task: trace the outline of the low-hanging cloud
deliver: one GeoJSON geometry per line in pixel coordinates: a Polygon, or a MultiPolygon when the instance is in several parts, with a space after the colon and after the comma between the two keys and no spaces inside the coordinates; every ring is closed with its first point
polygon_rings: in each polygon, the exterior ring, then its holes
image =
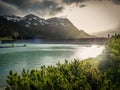
{"type": "MultiPolygon", "coordinates": [[[[31,13],[35,13],[42,16],[52,16],[57,14],[63,11],[65,6],[68,5],[70,5],[74,3],[79,6],[79,4],[81,4],[83,2],[90,1],[88,0],[0,0],[0,15],[9,14],[24,14],[31,13]]],[[[112,0],[112,1],[112,3],[116,4],[120,4],[120,0],[112,0]]],[[[103,0],[99,0],[97,1],[101,1],[103,0]]],[[[107,1],[111,1],[111,0],[109,0],[107,1]]],[[[94,0],[96,1],[98,0],[94,0]]]]}

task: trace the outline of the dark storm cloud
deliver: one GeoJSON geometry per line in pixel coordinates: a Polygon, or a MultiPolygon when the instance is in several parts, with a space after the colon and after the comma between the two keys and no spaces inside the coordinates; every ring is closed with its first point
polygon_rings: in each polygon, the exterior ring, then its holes
{"type": "Polygon", "coordinates": [[[21,12],[21,14],[26,14],[24,13],[28,14],[26,13],[33,13],[31,12],[38,14],[42,16],[43,14],[43,16],[46,15],[51,16],[61,12],[64,10],[64,6],[67,5],[69,5],[73,3],[77,3],[76,4],[81,2],[86,0],[0,0],[0,14],[9,14],[7,13],[12,14],[16,14],[16,10],[17,12],[21,12]],[[6,3],[4,4],[1,3],[6,3]]]}
{"type": "MultiPolygon", "coordinates": [[[[112,4],[120,5],[120,0],[107,0],[108,1],[114,3],[112,4]]],[[[106,0],[94,0],[95,1],[101,1],[101,2],[106,0]]]]}
{"type": "Polygon", "coordinates": [[[120,5],[120,0],[112,0],[113,3],[119,5],[120,5]]]}
{"type": "Polygon", "coordinates": [[[19,13],[20,12],[16,7],[1,1],[0,2],[0,15],[7,15],[5,14],[10,15],[15,13],[19,13]]]}
{"type": "Polygon", "coordinates": [[[29,8],[36,9],[46,10],[47,8],[48,12],[50,9],[52,12],[52,10],[56,12],[57,10],[59,12],[60,10],[60,12],[64,9],[63,6],[60,5],[60,4],[53,1],[52,1],[47,0],[43,1],[39,3],[34,3],[33,5],[29,6],[29,8]]]}
{"type": "Polygon", "coordinates": [[[10,4],[13,5],[17,6],[19,8],[25,8],[32,4],[34,0],[2,0],[2,1],[10,4]]]}
{"type": "Polygon", "coordinates": [[[45,1],[40,2],[42,3],[34,3],[34,5],[29,6],[29,10],[31,8],[33,11],[34,9],[34,12],[40,15],[46,15],[51,16],[61,12],[64,10],[64,6],[63,6],[56,2],[47,0],[45,1]]]}
{"type": "MultiPolygon", "coordinates": [[[[20,14],[18,13],[24,14],[31,13],[35,13],[42,16],[47,15],[47,16],[51,16],[59,13],[63,11],[65,6],[68,5],[72,5],[70,4],[74,3],[78,6],[82,8],[82,7],[83,6],[83,7],[87,5],[83,5],[85,4],[82,5],[82,3],[82,2],[91,1],[89,0],[0,0],[0,15],[5,14],[20,14]]],[[[120,4],[120,0],[109,0],[107,1],[112,1],[112,3],[116,4],[120,4]]],[[[94,0],[97,1],[104,1],[102,0],[94,0]]]]}
{"type": "Polygon", "coordinates": [[[62,0],[64,3],[69,4],[76,3],[77,4],[88,0],[62,0]]]}
{"type": "MultiPolygon", "coordinates": [[[[54,15],[58,13],[63,11],[64,9],[63,5],[59,3],[56,2],[56,0],[2,0],[1,2],[5,3],[11,6],[14,6],[21,11],[23,12],[21,13],[26,13],[24,12],[28,13],[32,12],[31,13],[33,12],[36,13],[40,15],[54,15]]],[[[3,5],[2,6],[0,5],[1,10],[0,13],[8,13],[9,10],[5,9],[7,7],[3,5]],[[3,12],[2,10],[3,8],[3,12]]],[[[11,13],[14,13],[15,12],[13,9],[11,13]]],[[[9,9],[11,9],[10,6],[9,9]]]]}

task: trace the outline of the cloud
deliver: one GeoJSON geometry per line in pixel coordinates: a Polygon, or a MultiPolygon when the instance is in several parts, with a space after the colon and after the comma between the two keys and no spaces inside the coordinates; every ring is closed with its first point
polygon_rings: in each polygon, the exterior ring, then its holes
{"type": "MultiPolygon", "coordinates": [[[[18,7],[19,8],[25,8],[34,3],[33,1],[35,1],[33,0],[2,0],[2,1],[10,4],[18,7]]],[[[36,1],[38,1],[38,0],[34,0],[36,1]]]]}
{"type": "Polygon", "coordinates": [[[63,11],[64,10],[64,6],[59,2],[60,3],[56,2],[59,0],[54,1],[56,0],[3,0],[1,1],[0,2],[0,6],[1,10],[0,13],[4,13],[4,14],[6,13],[7,14],[9,10],[6,8],[9,8],[11,12],[11,13],[15,14],[16,12],[17,11],[12,8],[13,7],[17,9],[22,13],[28,13],[33,12],[40,15],[50,15],[48,16],[54,15],[63,11]],[[8,4],[9,6],[9,7],[7,6],[8,4]],[[6,4],[3,4],[4,3],[6,4]]]}
{"type": "MultiPolygon", "coordinates": [[[[75,6],[82,7],[80,8],[87,6],[83,4],[82,6],[82,3],[90,0],[0,0],[0,15],[7,14],[19,14],[23,15],[21,14],[33,13],[37,14],[41,16],[50,16],[55,15],[62,12],[64,9],[66,5],[70,5],[74,3],[77,5],[75,6]]],[[[120,0],[107,0],[110,1],[115,4],[120,4],[120,0]]],[[[99,0],[97,1],[101,1],[103,0],[99,0]]],[[[96,1],[98,0],[94,0],[96,1]]]]}
{"type": "Polygon", "coordinates": [[[34,5],[31,5],[29,8],[39,11],[37,10],[41,10],[41,13],[44,13],[46,15],[54,15],[63,11],[64,10],[64,6],[59,3],[58,3],[54,1],[47,0],[43,1],[39,3],[34,3],[34,5]]]}
{"type": "Polygon", "coordinates": [[[120,5],[120,0],[112,0],[113,3],[119,5],[120,5]]]}
{"type": "Polygon", "coordinates": [[[20,13],[22,14],[26,14],[32,12],[30,13],[35,13],[41,16],[47,15],[48,16],[56,15],[57,14],[63,11],[65,6],[65,5],[69,5],[73,3],[77,3],[76,4],[81,2],[86,0],[0,0],[0,14],[9,14],[7,13],[12,14],[20,13]]]}
{"type": "Polygon", "coordinates": [[[69,4],[76,3],[76,4],[87,1],[88,0],[62,0],[64,3],[69,4]]]}
{"type": "Polygon", "coordinates": [[[10,15],[16,13],[20,13],[20,10],[17,9],[16,6],[11,5],[7,3],[0,1],[0,15],[7,15],[5,14],[10,15]]]}

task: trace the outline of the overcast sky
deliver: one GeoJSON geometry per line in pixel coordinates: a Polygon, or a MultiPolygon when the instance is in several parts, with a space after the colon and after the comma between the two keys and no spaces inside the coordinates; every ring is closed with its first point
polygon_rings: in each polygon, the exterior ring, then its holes
{"type": "Polygon", "coordinates": [[[69,19],[78,29],[82,29],[87,32],[90,33],[97,32],[105,30],[113,29],[113,28],[117,27],[120,22],[120,0],[0,0],[0,15],[17,15],[24,16],[24,15],[32,13],[40,16],[41,17],[45,18],[56,17],[65,17],[69,19]]]}

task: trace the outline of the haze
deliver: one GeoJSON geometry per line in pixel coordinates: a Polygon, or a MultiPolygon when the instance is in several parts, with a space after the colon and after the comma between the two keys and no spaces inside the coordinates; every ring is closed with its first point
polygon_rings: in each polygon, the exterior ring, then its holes
{"type": "Polygon", "coordinates": [[[62,15],[67,17],[78,29],[82,29],[87,32],[91,34],[95,32],[105,31],[106,30],[110,30],[116,28],[120,22],[120,6],[118,5],[112,4],[114,3],[106,2],[91,1],[84,4],[87,4],[87,6],[82,8],[77,7],[74,5],[66,7],[65,11],[57,16],[62,16],[62,15]]]}

